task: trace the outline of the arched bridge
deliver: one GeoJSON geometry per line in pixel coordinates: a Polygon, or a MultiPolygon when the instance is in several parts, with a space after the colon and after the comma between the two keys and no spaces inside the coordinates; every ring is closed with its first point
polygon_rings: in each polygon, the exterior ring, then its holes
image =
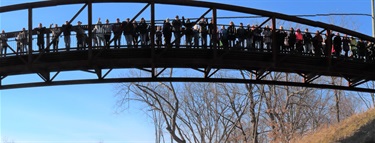
{"type": "MultiPolygon", "coordinates": [[[[218,82],[284,85],[369,92],[375,92],[374,89],[365,88],[360,86],[364,82],[375,80],[375,63],[372,56],[373,45],[366,46],[366,52],[364,56],[355,57],[333,56],[331,48],[333,43],[332,31],[351,36],[371,43],[375,42],[374,38],[361,33],[333,25],[288,15],[245,7],[223,4],[189,0],[77,0],[71,1],[61,0],[46,1],[13,5],[0,7],[0,14],[20,10],[28,10],[27,44],[26,49],[20,49],[8,44],[8,52],[3,54],[0,58],[0,81],[10,76],[29,74],[37,74],[44,81],[9,84],[0,83],[0,90],[7,89],[44,86],[78,84],[124,82],[147,82],[162,81],[185,82],[218,82]],[[169,45],[157,46],[156,26],[162,26],[155,19],[155,7],[158,4],[176,5],[207,8],[206,12],[197,16],[197,22],[204,17],[209,17],[212,21],[211,26],[215,28],[223,24],[217,23],[217,10],[224,10],[260,16],[268,19],[252,29],[264,29],[265,22],[271,23],[270,36],[271,42],[268,49],[261,40],[256,44],[242,45],[240,39],[238,44],[228,45],[223,44],[222,34],[218,28],[207,34],[217,38],[211,38],[206,47],[201,44],[195,48],[182,44],[180,48],[176,48],[176,39],[169,45]],[[95,26],[92,22],[93,3],[144,3],[145,7],[129,21],[134,21],[149,7],[151,17],[148,21],[149,28],[147,33],[149,38],[147,44],[135,48],[125,44],[121,45],[117,48],[113,46],[114,39],[104,46],[97,46],[92,43],[94,34],[92,30],[95,26]],[[33,38],[37,33],[33,28],[33,9],[82,3],[83,7],[67,22],[71,24],[83,10],[87,9],[87,25],[83,25],[84,32],[87,36],[85,46],[80,48],[72,47],[69,51],[66,47],[53,50],[50,42],[57,39],[50,36],[50,31],[45,35],[46,43],[46,49],[36,50],[33,38]],[[285,45],[275,42],[278,38],[277,20],[283,20],[302,24],[320,29],[319,34],[328,35],[322,46],[327,47],[319,50],[322,54],[317,55],[317,51],[311,53],[298,50],[298,46],[285,49],[285,45]],[[114,69],[123,69],[126,68],[135,68],[150,72],[149,77],[129,77],[107,78],[108,74],[114,69]],[[203,72],[201,77],[163,77],[159,76],[168,68],[188,68],[203,72]],[[226,78],[215,78],[215,73],[222,69],[245,70],[255,75],[253,79],[226,78]],[[62,80],[54,80],[62,72],[79,70],[97,74],[96,79],[62,80]],[[300,82],[281,80],[271,80],[264,78],[275,72],[297,73],[304,79],[300,82]],[[333,76],[345,78],[349,84],[344,86],[340,85],[317,83],[313,81],[322,76],[333,76]],[[211,16],[207,16],[210,12],[211,16]]],[[[4,33],[8,39],[14,39],[20,31],[4,33]]],[[[257,43],[256,39],[252,39],[251,43],[257,43]]],[[[187,34],[183,32],[179,33],[184,37],[187,34]]],[[[249,34],[254,36],[256,32],[252,31],[249,34]]],[[[265,37],[261,34],[256,36],[265,37]]],[[[112,33],[112,37],[117,36],[112,33]]]]}

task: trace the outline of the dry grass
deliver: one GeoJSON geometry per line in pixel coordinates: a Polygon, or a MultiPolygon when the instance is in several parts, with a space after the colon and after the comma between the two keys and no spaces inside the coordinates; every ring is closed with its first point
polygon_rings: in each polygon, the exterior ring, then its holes
{"type": "Polygon", "coordinates": [[[294,141],[292,142],[299,143],[333,143],[353,135],[363,126],[368,124],[372,121],[375,120],[375,109],[372,109],[368,111],[360,114],[354,115],[351,117],[337,124],[335,124],[329,127],[324,127],[316,131],[294,141]]]}

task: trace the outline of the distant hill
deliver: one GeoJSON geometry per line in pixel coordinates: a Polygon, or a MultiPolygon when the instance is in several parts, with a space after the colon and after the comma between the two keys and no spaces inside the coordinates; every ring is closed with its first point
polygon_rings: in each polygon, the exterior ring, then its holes
{"type": "Polygon", "coordinates": [[[297,143],[375,143],[375,109],[370,110],[353,116],[339,123],[332,125],[332,126],[319,129],[292,142],[297,143]]]}

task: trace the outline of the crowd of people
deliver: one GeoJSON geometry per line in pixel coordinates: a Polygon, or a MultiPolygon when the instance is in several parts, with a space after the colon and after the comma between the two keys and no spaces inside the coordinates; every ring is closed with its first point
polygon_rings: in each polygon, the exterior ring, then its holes
{"type": "MultiPolygon", "coordinates": [[[[256,25],[250,25],[244,26],[243,23],[236,25],[232,21],[227,25],[221,25],[217,28],[211,19],[209,23],[207,18],[202,18],[196,21],[177,16],[172,20],[166,19],[163,23],[155,25],[154,37],[155,41],[155,48],[194,48],[207,49],[215,47],[223,49],[264,52],[272,52],[274,45],[280,53],[305,55],[310,56],[329,56],[349,58],[371,61],[375,61],[375,52],[374,43],[355,38],[347,35],[341,36],[338,32],[336,33],[329,31],[323,34],[319,31],[311,34],[307,28],[303,31],[299,29],[290,28],[288,31],[281,26],[273,32],[273,29],[267,25],[263,27],[256,25]],[[185,43],[181,45],[181,38],[185,38],[185,43]],[[332,43],[332,47],[326,46],[328,42],[332,43]]],[[[93,48],[116,49],[123,48],[148,48],[151,44],[151,26],[143,17],[138,23],[136,20],[132,21],[128,18],[121,22],[118,17],[115,23],[110,23],[107,18],[104,25],[99,18],[97,23],[90,30],[92,34],[92,39],[90,40],[88,35],[89,31],[88,27],[83,25],[80,21],[74,26],[68,21],[60,27],[56,24],[51,24],[49,28],[44,27],[40,22],[38,27],[33,29],[33,34],[37,34],[37,44],[39,52],[59,52],[59,40],[63,35],[65,46],[65,51],[71,51],[71,41],[72,32],[75,32],[77,50],[85,50],[88,46],[88,42],[92,41],[93,48]],[[125,37],[126,45],[121,44],[122,34],[125,37]],[[50,44],[46,45],[46,37],[50,44]]],[[[3,29],[0,35],[1,47],[1,57],[7,56],[8,42],[8,38],[14,37],[17,44],[16,54],[25,54],[28,50],[28,32],[24,27],[21,32],[13,36],[7,35],[3,29]]]]}

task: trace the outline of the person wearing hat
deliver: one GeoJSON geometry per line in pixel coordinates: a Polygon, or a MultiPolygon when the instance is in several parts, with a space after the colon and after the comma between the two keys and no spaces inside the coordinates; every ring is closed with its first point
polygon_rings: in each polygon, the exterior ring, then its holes
{"type": "Polygon", "coordinates": [[[75,30],[76,31],[77,45],[77,50],[81,50],[85,48],[85,32],[81,24],[83,23],[80,21],[78,21],[78,24],[75,30]]]}

